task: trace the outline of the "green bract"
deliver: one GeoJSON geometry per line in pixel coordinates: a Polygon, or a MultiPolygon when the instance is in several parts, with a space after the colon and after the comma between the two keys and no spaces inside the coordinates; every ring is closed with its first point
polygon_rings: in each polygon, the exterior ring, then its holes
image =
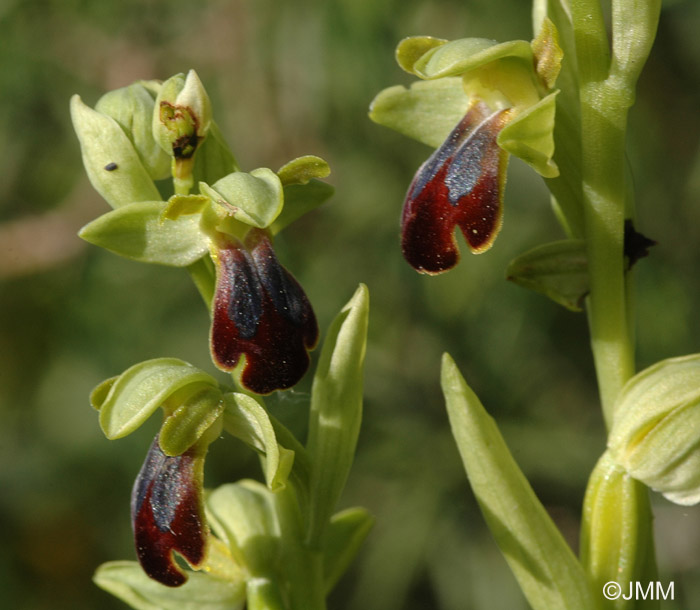
{"type": "Polygon", "coordinates": [[[584,299],[590,288],[584,240],[563,240],[539,246],[519,256],[509,264],[506,274],[508,279],[519,285],[544,295],[572,311],[581,311],[584,299]]]}
{"type": "Polygon", "coordinates": [[[700,404],[700,355],[695,354],[662,361],[635,375],[625,386],[617,402],[609,442],[609,450],[614,460],[631,475],[677,504],[692,505],[700,502],[700,404]]]}

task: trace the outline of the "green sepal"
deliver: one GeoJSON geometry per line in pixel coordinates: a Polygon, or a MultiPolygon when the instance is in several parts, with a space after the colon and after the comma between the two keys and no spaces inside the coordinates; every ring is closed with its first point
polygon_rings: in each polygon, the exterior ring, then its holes
{"type": "Polygon", "coordinates": [[[178,396],[179,405],[166,417],[159,434],[159,445],[163,452],[169,456],[181,455],[196,443],[210,427],[218,421],[224,409],[221,390],[207,385],[192,384],[192,393],[186,397],[178,396]]]}
{"type": "Polygon", "coordinates": [[[270,226],[270,230],[273,236],[275,235],[299,218],[318,207],[331,197],[335,191],[334,187],[324,182],[313,179],[304,184],[291,184],[284,187],[284,206],[280,214],[270,226]]]}
{"type": "Polygon", "coordinates": [[[356,556],[375,522],[374,517],[364,508],[355,507],[344,510],[335,514],[331,518],[324,549],[324,575],[325,593],[329,594],[356,556]]]}
{"type": "Polygon", "coordinates": [[[280,553],[280,528],[271,492],[260,483],[250,480],[243,480],[236,483],[223,485],[211,492],[206,501],[206,509],[207,519],[212,530],[228,547],[235,562],[245,568],[251,577],[268,577],[277,564],[280,553]]]}
{"type": "Polygon", "coordinates": [[[582,310],[583,302],[590,289],[590,285],[584,240],[562,240],[541,245],[520,255],[509,264],[506,273],[507,279],[523,287],[542,294],[568,309],[577,312],[582,310]]]}
{"type": "Polygon", "coordinates": [[[278,443],[273,425],[267,412],[254,398],[242,393],[229,393],[224,395],[224,429],[233,436],[241,440],[261,455],[263,459],[265,481],[269,489],[273,491],[281,489],[285,486],[294,462],[295,452],[285,448],[278,443]]]}
{"type": "Polygon", "coordinates": [[[388,88],[380,92],[371,103],[369,115],[371,120],[437,149],[442,144],[452,130],[467,112],[470,102],[464,91],[461,77],[451,77],[432,81],[417,81],[408,88],[399,85],[388,88]]]}
{"type": "Polygon", "coordinates": [[[249,225],[260,228],[266,228],[277,218],[281,211],[284,203],[282,184],[278,176],[271,170],[267,168],[259,168],[248,173],[242,172],[234,172],[217,181],[213,186],[200,182],[200,192],[225,208],[237,220],[249,225]]]}
{"type": "MultiPolygon", "coordinates": [[[[129,368],[114,381],[101,404],[93,403],[94,407],[100,411],[99,415],[100,425],[107,438],[114,439],[123,437],[133,432],[162,405],[168,415],[178,407],[177,396],[190,396],[195,388],[219,387],[214,378],[195,367],[181,360],[173,358],[159,358],[140,363],[129,368]]],[[[93,393],[93,398],[100,399],[103,392],[93,393]]]]}
{"type": "Polygon", "coordinates": [[[487,413],[477,397],[464,380],[450,356],[445,354],[442,361],[441,381],[453,434],[472,488],[489,528],[511,568],[533,610],[550,610],[554,608],[590,610],[596,608],[598,591],[594,595],[589,587],[585,573],[511,455],[495,422],[487,413]]]}
{"type": "Polygon", "coordinates": [[[136,82],[128,86],[108,92],[101,97],[95,106],[95,110],[111,117],[116,120],[129,137],[147,172],[155,181],[170,177],[170,158],[161,148],[153,137],[152,126],[155,94],[141,82],[136,82]]]}
{"type": "MultiPolygon", "coordinates": [[[[590,477],[584,500],[581,529],[580,546],[581,563],[588,574],[593,591],[603,591],[607,582],[617,582],[623,591],[627,591],[631,582],[655,582],[658,577],[655,566],[653,534],[653,519],[646,487],[631,477],[611,459],[609,452],[605,452],[596,465],[590,477]]],[[[648,607],[658,609],[658,602],[652,602],[647,606],[640,604],[635,599],[627,600],[621,597],[616,600],[604,602],[603,608],[617,610],[648,607]]]]}
{"type": "MultiPolygon", "coordinates": [[[[459,76],[480,67],[500,59],[513,58],[523,61],[524,66],[531,68],[533,57],[530,43],[521,40],[498,43],[492,40],[477,38],[467,38],[451,41],[431,48],[416,60],[409,71],[423,79],[433,79],[451,76],[459,76]]],[[[410,44],[410,38],[401,42],[397,51],[397,55],[405,53],[401,47],[410,44]]],[[[410,51],[415,55],[415,49],[410,51]]]]}
{"type": "Polygon", "coordinates": [[[224,579],[202,572],[189,572],[187,582],[179,587],[168,587],[148,577],[136,561],[114,561],[100,565],[93,578],[96,585],[138,610],[232,610],[243,609],[245,604],[245,583],[242,578],[234,580],[224,579]]]}
{"type": "Polygon", "coordinates": [[[209,248],[209,240],[200,228],[200,217],[196,214],[183,214],[175,219],[163,218],[169,205],[162,201],[147,201],[128,204],[104,214],[83,227],[79,233],[81,238],[91,243],[133,260],[179,267],[190,265],[207,253],[209,248]]]}
{"type": "Polygon", "coordinates": [[[553,178],[559,176],[559,170],[556,164],[552,159],[555,147],[553,135],[557,92],[555,91],[545,97],[535,104],[521,111],[503,127],[497,138],[497,142],[502,149],[519,158],[529,165],[545,178],[553,178]]]}
{"type": "Polygon", "coordinates": [[[324,178],[330,175],[330,167],[326,161],[319,157],[311,155],[307,155],[295,159],[287,163],[278,170],[277,174],[283,186],[297,184],[301,185],[306,184],[312,179],[324,178]]]}
{"type": "Polygon", "coordinates": [[[309,519],[307,541],[311,548],[321,548],[328,523],[344,486],[353,460],[362,416],[363,370],[369,309],[369,294],[366,286],[360,285],[353,296],[330,325],[313,380],[307,449],[311,466],[309,519]]]}
{"type": "Polygon", "coordinates": [[[112,208],[117,208],[134,202],[158,200],[160,195],[128,136],[114,119],[90,108],[83,103],[77,94],[71,98],[70,108],[73,125],[80,143],[84,167],[93,186],[112,208]]]}
{"type": "Polygon", "coordinates": [[[613,422],[608,441],[609,451],[615,461],[631,476],[659,492],[672,502],[683,505],[693,505],[700,502],[700,438],[697,431],[700,427],[700,353],[661,361],[635,375],[625,384],[615,404],[613,422]]]}
{"type": "Polygon", "coordinates": [[[241,171],[232,152],[227,144],[216,123],[212,120],[207,136],[199,146],[195,158],[193,171],[194,183],[202,182],[212,184],[231,173],[241,171]]]}

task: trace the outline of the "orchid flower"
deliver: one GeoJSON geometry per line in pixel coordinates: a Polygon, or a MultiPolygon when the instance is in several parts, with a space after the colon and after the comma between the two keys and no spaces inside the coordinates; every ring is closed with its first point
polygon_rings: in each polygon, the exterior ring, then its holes
{"type": "Polygon", "coordinates": [[[397,48],[397,61],[404,70],[422,79],[407,89],[399,85],[382,91],[371,104],[370,118],[437,149],[418,170],[408,190],[402,214],[402,248],[405,259],[419,272],[435,274],[450,270],[460,258],[453,230],[459,226],[472,253],[481,253],[491,246],[500,229],[505,176],[509,153],[519,157],[545,177],[555,177],[559,172],[552,159],[554,151],[553,133],[556,91],[553,86],[559,71],[561,55],[553,25],[547,20],[534,42],[514,41],[499,44],[486,39],[464,39],[449,41],[427,37],[414,37],[403,40],[397,48]]]}

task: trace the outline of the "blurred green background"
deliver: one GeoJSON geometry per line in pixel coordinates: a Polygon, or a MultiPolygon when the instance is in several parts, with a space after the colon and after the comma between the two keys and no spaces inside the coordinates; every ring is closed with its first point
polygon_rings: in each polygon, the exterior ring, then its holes
{"type": "MultiPolygon", "coordinates": [[[[582,497],[588,475],[604,445],[584,318],[504,281],[504,266],[517,254],[544,241],[561,238],[541,180],[517,161],[511,162],[503,232],[490,252],[477,258],[467,254],[456,270],[437,278],[420,277],[401,260],[398,242],[399,209],[413,172],[431,151],[368,121],[367,104],[382,87],[411,80],[394,64],[393,49],[403,36],[532,38],[528,2],[521,0],[397,0],[195,1],[1,0],[0,17],[0,367],[0,606],[12,610],[124,608],[90,582],[93,569],[104,560],[133,557],[128,511],[130,489],[158,421],[122,441],[105,441],[87,399],[93,385],[143,359],[173,355],[211,369],[207,349],[208,316],[186,274],[178,270],[135,264],[84,244],[74,235],[81,225],[108,209],[85,179],[68,114],[68,99],[76,92],[91,106],[103,92],[133,82],[196,69],[210,93],[217,120],[243,167],[278,166],[301,154],[318,154],[330,162],[337,194],[327,205],[295,224],[276,241],[279,257],[307,289],[323,329],[361,281],[370,285],[372,309],[366,372],[365,418],[357,458],[342,505],[365,505],[378,522],[354,567],[331,598],[331,609],[525,609],[525,602],[482,521],[451,439],[438,383],[439,355],[449,350],[488,409],[497,419],[515,456],[571,544],[576,547],[582,497]]],[[[636,268],[639,367],[667,357],[700,351],[700,148],[700,1],[665,2],[657,44],[641,81],[630,134],[629,162],[638,199],[638,228],[660,243],[636,268]]],[[[676,600],[664,608],[700,607],[700,508],[679,508],[654,495],[661,581],[675,583],[676,600]]],[[[213,445],[206,475],[210,486],[259,473],[255,458],[236,443],[228,439],[213,445]]],[[[308,378],[297,389],[268,401],[274,412],[303,436],[308,378]]]]}

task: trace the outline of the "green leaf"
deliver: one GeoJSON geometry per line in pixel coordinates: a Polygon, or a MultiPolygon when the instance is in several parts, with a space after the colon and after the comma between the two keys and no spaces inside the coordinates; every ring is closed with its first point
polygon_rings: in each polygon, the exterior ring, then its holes
{"type": "Polygon", "coordinates": [[[228,546],[235,561],[246,568],[250,575],[257,578],[269,576],[277,564],[280,551],[280,529],[271,492],[259,482],[248,480],[243,480],[236,483],[220,486],[209,495],[206,502],[207,518],[212,529],[221,540],[228,546]]]}
{"type": "Polygon", "coordinates": [[[553,178],[559,175],[559,170],[552,159],[554,152],[554,124],[557,92],[553,92],[532,106],[522,111],[505,125],[498,135],[497,142],[502,149],[519,158],[529,165],[545,178],[553,178]]]}
{"type": "Polygon", "coordinates": [[[263,456],[265,480],[269,489],[273,491],[284,487],[294,462],[295,452],[284,448],[278,443],[274,428],[267,412],[254,398],[242,393],[232,393],[224,395],[224,428],[231,435],[241,440],[263,456]]]}
{"type": "Polygon", "coordinates": [[[450,356],[443,355],[441,380],[451,426],[468,478],[486,521],[533,610],[550,610],[557,608],[589,610],[598,607],[583,570],[512,457],[493,419],[488,415],[475,394],[467,385],[450,356]]]}
{"type": "Polygon", "coordinates": [[[204,433],[213,425],[223,412],[224,406],[220,389],[209,386],[201,387],[197,384],[193,384],[191,395],[184,398],[178,397],[182,402],[166,417],[159,434],[159,443],[162,450],[166,455],[173,456],[181,455],[196,443],[204,433]]]}
{"type": "Polygon", "coordinates": [[[350,508],[335,514],[331,519],[324,551],[324,572],[325,591],[328,595],[337,582],[347,569],[356,556],[374,524],[375,519],[365,508],[350,508]]]}
{"type": "Polygon", "coordinates": [[[371,103],[369,116],[371,120],[435,148],[439,147],[466,113],[470,103],[469,99],[464,90],[461,77],[454,77],[431,81],[414,83],[407,89],[402,86],[394,86],[380,92],[371,103]]]}
{"type": "Polygon", "coordinates": [[[277,172],[281,182],[285,186],[296,184],[307,184],[312,178],[324,178],[330,175],[330,168],[327,162],[319,157],[311,155],[307,155],[295,159],[282,166],[277,172]]]}
{"type": "Polygon", "coordinates": [[[219,180],[211,187],[205,183],[200,183],[200,192],[226,208],[236,219],[249,225],[264,229],[271,224],[281,212],[284,201],[282,185],[278,176],[272,170],[265,168],[260,168],[249,173],[239,172],[232,173],[219,180]]]}
{"type": "Polygon", "coordinates": [[[161,148],[153,138],[152,125],[155,95],[142,83],[137,82],[128,86],[108,92],[100,98],[95,106],[95,110],[115,119],[130,138],[146,170],[154,180],[169,178],[171,167],[170,158],[161,148]]]}
{"type": "Polygon", "coordinates": [[[113,561],[101,565],[97,570],[93,579],[98,586],[138,610],[231,610],[242,609],[245,604],[245,583],[242,579],[234,581],[220,579],[202,572],[188,572],[188,581],[180,587],[167,587],[148,577],[137,562],[129,561],[113,561]]]}
{"type": "Polygon", "coordinates": [[[307,449],[311,466],[310,499],[310,518],[307,540],[312,549],[320,547],[330,518],[345,484],[354,456],[362,415],[363,367],[369,311],[369,294],[366,286],[360,285],[354,295],[331,324],[324,343],[313,381],[307,449]]]}
{"type": "Polygon", "coordinates": [[[87,174],[93,186],[113,209],[134,202],[159,200],[160,195],[153,181],[144,167],[133,145],[124,131],[114,119],[90,108],[83,103],[77,94],[71,98],[70,108],[73,125],[80,143],[83,161],[87,174]]]}
{"type": "MultiPolygon", "coordinates": [[[[116,439],[127,435],[134,431],[153,413],[161,406],[168,407],[172,410],[180,403],[168,404],[168,400],[177,398],[176,393],[183,390],[187,396],[191,395],[194,387],[219,387],[213,377],[184,361],[173,358],[159,358],[140,363],[129,368],[115,381],[101,404],[92,404],[100,410],[99,418],[102,430],[109,439],[116,439]]],[[[93,393],[93,397],[99,397],[102,392],[93,393]]]]}
{"type": "Polygon", "coordinates": [[[154,263],[180,267],[192,264],[208,252],[209,240],[200,229],[200,216],[196,214],[184,214],[175,219],[163,218],[163,214],[167,208],[167,203],[160,201],[149,201],[128,204],[105,214],[94,220],[81,229],[79,236],[90,243],[104,248],[127,258],[141,262],[154,263]]]}
{"type": "MultiPolygon", "coordinates": [[[[517,58],[523,60],[525,65],[533,63],[533,57],[530,43],[521,40],[498,43],[492,40],[477,38],[468,38],[451,41],[428,50],[414,63],[412,72],[423,79],[433,79],[451,76],[458,76],[497,60],[507,58],[517,58]]],[[[403,51],[400,44],[397,55],[403,51]]]]}
{"type": "Polygon", "coordinates": [[[302,216],[318,207],[331,197],[335,191],[334,187],[324,182],[313,179],[305,184],[291,184],[284,187],[284,206],[280,214],[270,227],[273,236],[278,233],[287,226],[302,216]]]}
{"type": "Polygon", "coordinates": [[[572,311],[581,311],[583,302],[590,288],[584,240],[562,240],[539,246],[519,256],[510,263],[506,272],[507,279],[521,286],[545,295],[557,303],[572,311]]]}
{"type": "MultiPolygon", "coordinates": [[[[602,591],[607,582],[617,582],[623,591],[627,591],[631,582],[655,582],[658,577],[655,566],[652,517],[647,488],[632,478],[605,452],[596,465],[591,475],[584,499],[580,548],[581,561],[589,577],[593,591],[602,591]]],[[[633,599],[619,598],[613,601],[603,602],[603,607],[612,610],[651,608],[658,608],[658,602],[645,606],[633,599]]]]}

